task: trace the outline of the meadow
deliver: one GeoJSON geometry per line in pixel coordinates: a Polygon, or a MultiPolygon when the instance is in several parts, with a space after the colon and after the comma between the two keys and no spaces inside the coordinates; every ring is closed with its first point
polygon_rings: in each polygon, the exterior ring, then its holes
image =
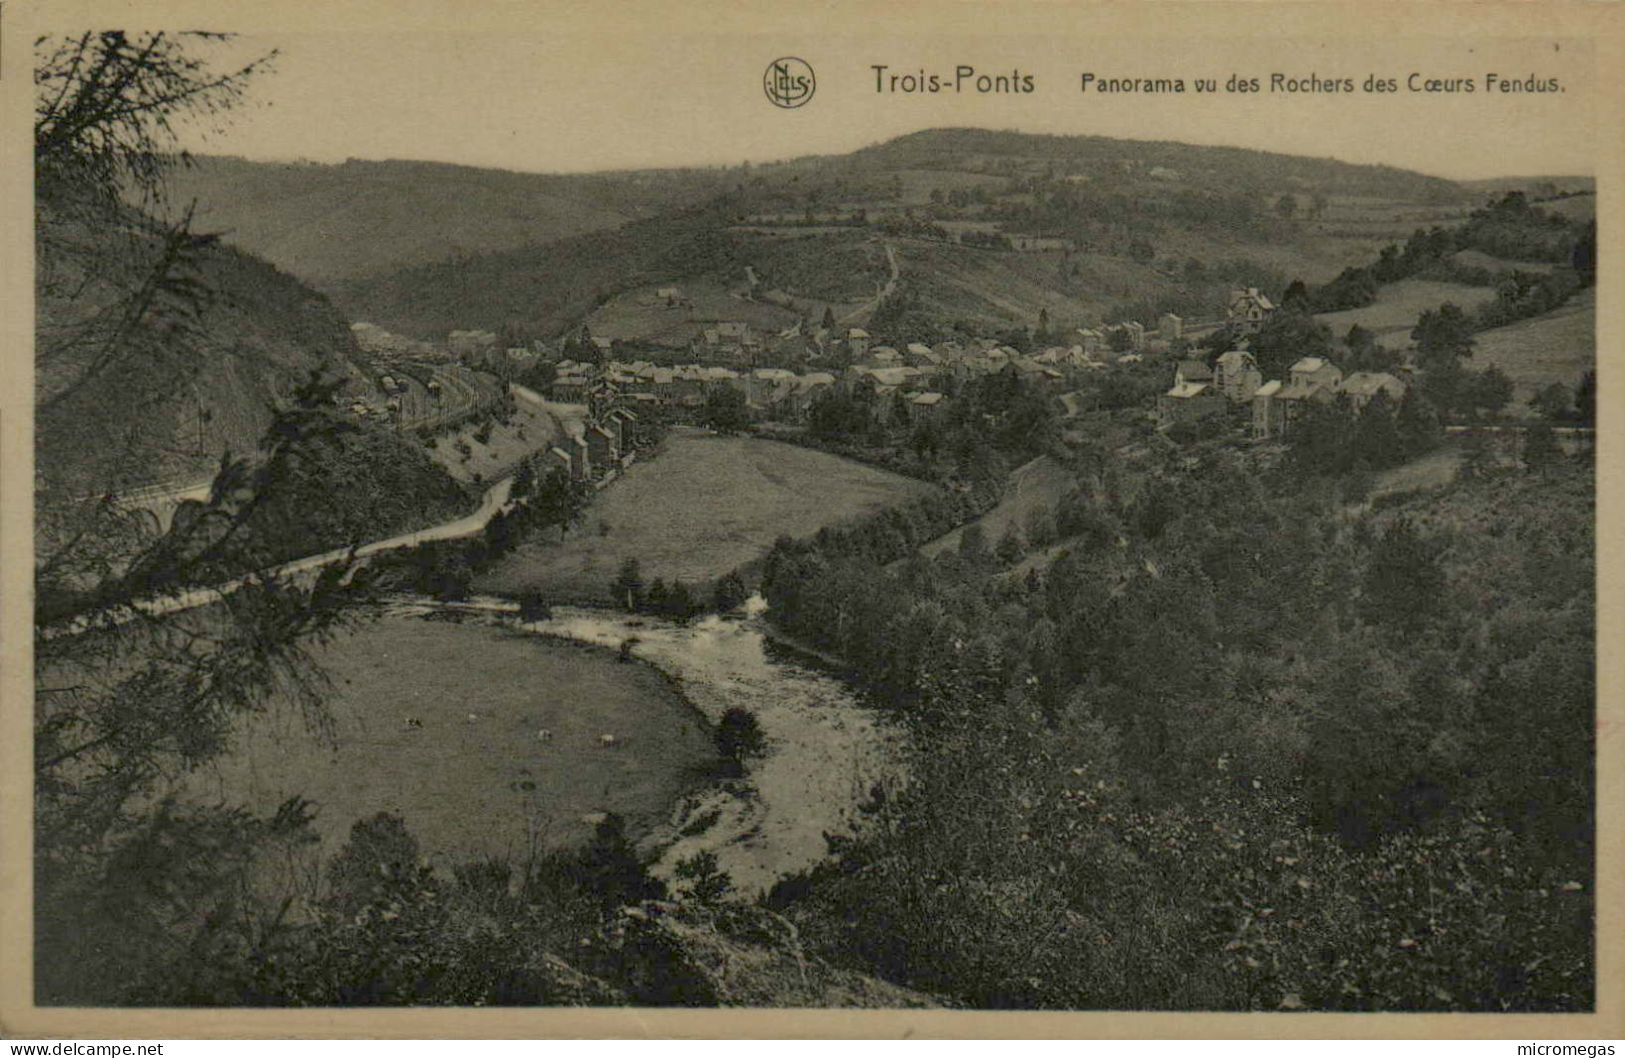
{"type": "MultiPolygon", "coordinates": [[[[1076,477],[1056,460],[1048,456],[1041,456],[1011,472],[1010,486],[999,503],[972,524],[979,526],[988,547],[995,547],[1007,531],[1013,530],[1019,534],[1025,534],[1031,518],[1039,511],[1053,511],[1076,483],[1076,477]]],[[[922,545],[920,551],[929,557],[958,549],[966,528],[962,526],[922,545]]]]}
{"type": "Polygon", "coordinates": [[[1387,348],[1403,349],[1410,344],[1410,334],[1422,312],[1450,302],[1469,312],[1494,299],[1494,288],[1417,279],[1406,279],[1384,285],[1375,303],[1355,309],[1319,314],[1317,319],[1331,328],[1333,335],[1340,338],[1355,324],[1375,334],[1379,344],[1387,348]]]}
{"type": "Polygon", "coordinates": [[[759,332],[775,333],[796,322],[796,316],[781,307],[737,297],[719,285],[690,280],[682,283],[663,284],[677,286],[687,304],[670,307],[655,295],[658,287],[641,287],[611,298],[587,317],[585,324],[594,336],[613,340],[644,341],[676,346],[685,345],[719,320],[743,321],[759,332]]]}
{"type": "Polygon", "coordinates": [[[401,816],[427,855],[443,864],[492,854],[522,861],[532,849],[574,847],[592,835],[592,813],[618,812],[635,838],[665,821],[677,800],[704,781],[716,759],[710,730],[660,672],[643,663],[620,663],[610,650],[470,623],[387,615],[319,650],[317,659],[330,676],[328,731],[315,731],[299,716],[276,711],[245,722],[231,750],[188,778],[189,797],[244,805],[267,814],[292,795],[308,798],[318,807],[314,827],[329,853],[341,847],[355,821],[386,811],[401,816]],[[601,734],[615,734],[617,746],[601,746],[601,734]]]}
{"type": "Polygon", "coordinates": [[[1567,304],[1548,314],[1479,333],[1475,338],[1472,363],[1480,368],[1493,364],[1510,377],[1514,385],[1514,398],[1507,410],[1516,415],[1530,415],[1527,401],[1540,389],[1555,382],[1563,384],[1572,391],[1584,373],[1596,367],[1596,334],[1595,289],[1587,289],[1576,294],[1567,304]]]}
{"type": "Polygon", "coordinates": [[[780,535],[805,536],[825,525],[892,506],[930,489],[926,484],[822,452],[755,438],[719,436],[680,428],[669,435],[659,455],[636,463],[626,474],[594,497],[579,526],[560,539],[552,533],[521,546],[474,582],[475,592],[509,594],[538,589],[551,599],[607,604],[608,586],[625,559],[637,558],[645,581],[658,577],[700,585],[762,556],[780,535]]]}

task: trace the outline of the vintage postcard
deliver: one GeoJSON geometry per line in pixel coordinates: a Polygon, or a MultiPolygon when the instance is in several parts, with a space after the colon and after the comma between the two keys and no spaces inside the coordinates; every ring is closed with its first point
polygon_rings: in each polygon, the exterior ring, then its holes
{"type": "Polygon", "coordinates": [[[11,1036],[973,1035],[1619,1037],[1620,679],[1609,654],[1608,450],[1619,321],[1622,11],[1607,4],[1072,3],[273,3],[6,3],[0,11],[4,194],[4,988],[0,1030],[11,1036]]]}

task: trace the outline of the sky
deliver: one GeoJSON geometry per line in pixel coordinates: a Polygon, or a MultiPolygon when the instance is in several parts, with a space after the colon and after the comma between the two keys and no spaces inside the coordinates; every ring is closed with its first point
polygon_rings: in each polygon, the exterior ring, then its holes
{"type": "Polygon", "coordinates": [[[945,7],[933,18],[898,18],[898,5],[866,22],[843,7],[822,20],[729,21],[719,6],[694,19],[633,5],[589,18],[587,4],[556,5],[548,19],[487,3],[449,21],[441,7],[423,19],[332,21],[287,33],[291,18],[262,19],[220,52],[221,63],[276,48],[279,57],[223,131],[183,128],[183,143],[192,150],[274,160],[419,159],[533,171],[574,171],[762,162],[809,154],[842,153],[918,129],[953,125],[1229,145],[1401,167],[1457,179],[1594,172],[1596,94],[1592,47],[1578,39],[1445,35],[1425,22],[1400,35],[1373,39],[1286,18],[1269,20],[1267,36],[1241,32],[1222,18],[1195,15],[1185,35],[1175,19],[1147,19],[1148,4],[1125,21],[1118,9],[1036,4],[1039,17],[1011,18],[995,27],[967,19],[964,5],[945,7]],[[1034,83],[1032,92],[877,91],[876,65],[889,74],[952,74],[960,66],[1034,83]],[[817,90],[806,106],[783,110],[767,100],[761,80],[769,61],[788,54],[803,58],[816,70],[817,90]],[[1184,78],[1184,94],[1098,93],[1079,88],[1085,72],[1104,78],[1184,78]],[[1294,79],[1351,80],[1355,92],[1270,92],[1269,77],[1277,73],[1294,79]],[[1557,81],[1561,92],[1485,92],[1490,72],[1509,80],[1557,81]],[[1417,83],[1472,80],[1476,92],[1410,91],[1411,74],[1417,83]],[[1258,93],[1224,91],[1231,76],[1260,79],[1258,93]],[[1396,82],[1391,94],[1363,91],[1372,75],[1396,82]],[[1195,93],[1196,77],[1213,77],[1219,93],[1195,93]]]}

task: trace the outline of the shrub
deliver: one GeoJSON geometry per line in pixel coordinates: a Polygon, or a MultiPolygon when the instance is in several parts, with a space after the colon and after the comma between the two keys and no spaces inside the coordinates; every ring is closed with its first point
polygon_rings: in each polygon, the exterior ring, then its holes
{"type": "Polygon", "coordinates": [[[739,771],[743,770],[744,763],[750,758],[760,755],[765,747],[765,739],[755,714],[741,707],[731,707],[723,715],[716,730],[715,739],[718,750],[729,764],[739,771]]]}
{"type": "Polygon", "coordinates": [[[703,904],[713,904],[721,900],[733,888],[729,874],[719,869],[716,856],[711,851],[702,851],[678,861],[673,874],[679,882],[685,883],[680,891],[684,895],[703,904]]]}
{"type": "Polygon", "coordinates": [[[552,614],[551,609],[541,592],[532,590],[522,594],[519,600],[519,613],[521,621],[528,622],[544,621],[551,618],[552,614]]]}

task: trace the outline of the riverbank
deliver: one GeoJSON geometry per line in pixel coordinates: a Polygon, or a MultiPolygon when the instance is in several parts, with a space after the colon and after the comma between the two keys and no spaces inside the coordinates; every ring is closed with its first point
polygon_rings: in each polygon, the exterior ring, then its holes
{"type": "Polygon", "coordinates": [[[550,619],[522,627],[609,647],[631,640],[630,653],[674,677],[684,696],[714,724],[729,708],[743,708],[755,714],[767,744],[763,755],[751,761],[744,778],[710,784],[684,798],[672,811],[667,831],[646,841],[646,850],[659,853],[652,873],[668,879],[678,862],[703,851],[713,854],[741,898],[763,894],[780,879],[815,866],[829,856],[825,834],[851,834],[863,823],[863,810],[877,788],[893,791],[902,781],[903,729],[864,705],[851,687],[833,676],[769,648],[758,601],[743,614],[705,617],[688,625],[577,608],[557,608],[550,619]]]}
{"type": "MultiPolygon", "coordinates": [[[[667,675],[688,704],[714,726],[731,707],[745,708],[755,716],[766,741],[764,754],[750,761],[745,776],[703,784],[672,805],[665,821],[640,840],[642,851],[654,860],[654,875],[669,881],[679,861],[709,851],[732,882],[735,895],[747,899],[766,892],[780,879],[815,866],[828,857],[826,834],[854,834],[877,787],[893,794],[903,781],[904,733],[902,727],[864,704],[859,694],[838,676],[841,666],[781,637],[764,619],[765,604],[756,596],[739,613],[709,616],[687,624],[586,608],[556,606],[548,620],[518,624],[516,605],[486,597],[450,606],[545,637],[557,637],[619,651],[624,643],[630,656],[649,663],[667,675]]],[[[444,605],[426,601],[414,603],[427,611],[444,605]]]]}

